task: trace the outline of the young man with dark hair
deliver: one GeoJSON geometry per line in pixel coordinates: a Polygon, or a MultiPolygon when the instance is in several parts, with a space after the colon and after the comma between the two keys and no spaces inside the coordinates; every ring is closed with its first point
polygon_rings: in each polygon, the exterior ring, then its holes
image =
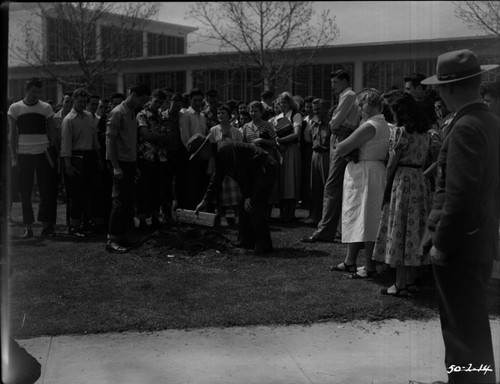
{"type": "Polygon", "coordinates": [[[35,172],[40,195],[40,202],[38,216],[38,221],[42,222],[43,227],[41,235],[46,236],[53,234],[57,213],[57,187],[58,181],[57,160],[59,141],[53,118],[54,112],[49,104],[39,100],[41,94],[42,82],[35,77],[27,81],[25,87],[25,97],[21,100],[10,105],[8,112],[8,117],[10,132],[10,149],[12,165],[18,166],[20,191],[22,206],[23,222],[25,226],[23,238],[33,238],[33,230],[32,225],[34,221],[33,208],[31,202],[35,172]]]}
{"type": "Polygon", "coordinates": [[[492,112],[498,116],[500,116],[500,81],[497,81],[493,83],[487,83],[482,86],[480,90],[481,95],[484,101],[488,106],[492,112]]]}
{"type": "MultiPolygon", "coordinates": [[[[73,107],[63,120],[62,125],[62,139],[60,156],[64,162],[64,176],[69,207],[69,213],[70,221],[67,233],[80,237],[84,237],[83,219],[93,222],[96,226],[103,226],[102,212],[99,211],[97,201],[102,197],[97,194],[100,192],[98,178],[98,170],[103,167],[100,159],[96,125],[91,113],[85,110],[90,97],[87,91],[82,88],[78,88],[72,93],[73,107]]],[[[90,223],[85,223],[88,227],[90,223]]]]}
{"type": "Polygon", "coordinates": [[[181,141],[179,124],[180,112],[182,105],[182,95],[179,93],[174,93],[171,99],[169,108],[163,113],[167,138],[166,148],[167,164],[166,188],[164,199],[162,203],[162,210],[165,218],[171,218],[171,209],[180,206],[186,206],[187,186],[189,178],[187,171],[188,154],[186,148],[181,141]]]}
{"type": "Polygon", "coordinates": [[[88,105],[87,103],[86,110],[92,114],[93,118],[97,118],[96,114],[99,106],[100,100],[100,96],[98,95],[92,94],[94,95],[90,95],[88,105]]]}
{"type": "Polygon", "coordinates": [[[160,108],[168,96],[162,89],[156,89],[152,93],[149,105],[137,115],[137,120],[139,128],[138,143],[138,168],[140,172],[137,188],[137,216],[140,221],[139,228],[144,229],[148,227],[146,220],[151,218],[153,228],[158,228],[161,224],[159,218],[160,208],[164,198],[165,190],[167,159],[166,146],[167,142],[167,138],[163,116],[160,112],[160,108]]]}
{"type": "MultiPolygon", "coordinates": [[[[311,211],[311,171],[312,147],[312,143],[311,128],[313,123],[317,118],[313,111],[313,102],[315,97],[310,95],[304,98],[304,111],[305,115],[303,119],[302,130],[300,144],[302,165],[301,170],[301,195],[302,207],[311,211]]],[[[311,213],[310,211],[308,216],[303,223],[317,225],[318,221],[311,220],[311,213]]]]}
{"type": "Polygon", "coordinates": [[[275,114],[273,103],[274,92],[270,90],[268,90],[261,93],[261,100],[264,110],[262,114],[262,119],[266,121],[267,121],[272,118],[275,114]]]}
{"type": "MultiPolygon", "coordinates": [[[[303,242],[312,242],[323,241],[334,242],[341,215],[344,173],[348,162],[344,157],[337,156],[334,151],[330,151],[329,173],[325,184],[322,217],[313,234],[302,239],[303,242]]],[[[330,148],[334,148],[338,142],[342,141],[350,135],[358,125],[359,121],[359,116],[357,108],[355,104],[356,95],[350,85],[350,76],[345,70],[339,70],[331,73],[332,90],[339,95],[339,102],[332,115],[329,125],[331,133],[330,144],[330,148]]]]}
{"type": "MultiPolygon", "coordinates": [[[[190,93],[190,101],[191,105],[181,116],[179,122],[181,139],[184,146],[187,147],[187,142],[196,134],[200,134],[204,136],[208,133],[206,118],[202,112],[203,98],[204,94],[201,90],[194,88],[190,93]]],[[[201,161],[188,162],[187,166],[188,180],[186,206],[178,207],[193,210],[201,199],[205,190],[209,180],[207,175],[208,161],[203,160],[201,161]]]]}
{"type": "Polygon", "coordinates": [[[311,192],[311,205],[309,219],[313,224],[317,225],[321,219],[323,206],[324,189],[329,172],[329,164],[330,142],[331,132],[328,125],[329,121],[328,114],[330,107],[330,103],[322,99],[315,99],[312,104],[313,106],[313,112],[316,118],[311,123],[312,152],[311,165],[311,175],[309,183],[311,192]]]}
{"type": "Polygon", "coordinates": [[[165,92],[166,96],[165,102],[162,104],[161,108],[162,112],[168,108],[170,104],[170,102],[172,98],[175,93],[175,91],[173,88],[169,87],[165,87],[164,89],[163,87],[163,92],[165,92]]]}
{"type": "Polygon", "coordinates": [[[205,101],[205,107],[203,113],[207,120],[207,128],[208,130],[213,127],[220,123],[217,118],[218,108],[219,96],[217,90],[212,89],[207,91],[205,101]]]}
{"type": "Polygon", "coordinates": [[[106,136],[106,151],[107,157],[111,164],[113,175],[113,199],[108,228],[108,240],[106,246],[106,251],[116,253],[124,253],[130,251],[130,245],[124,238],[126,231],[133,228],[134,208],[135,203],[134,194],[137,169],[137,138],[138,128],[135,110],[143,107],[149,100],[151,92],[149,88],[142,84],[136,84],[128,87],[128,95],[126,99],[112,110],[107,123],[106,136]]]}
{"type": "Polygon", "coordinates": [[[426,78],[426,76],[420,73],[413,73],[413,74],[404,78],[405,88],[404,86],[404,91],[412,95],[417,101],[421,101],[424,99],[427,86],[420,82],[426,78]]]}
{"type": "Polygon", "coordinates": [[[423,241],[424,252],[429,252],[433,266],[445,353],[445,365],[449,384],[464,383],[496,383],[495,364],[486,296],[494,259],[498,260],[499,248],[499,163],[500,119],[491,112],[480,98],[481,73],[495,69],[499,65],[480,65],[478,57],[469,49],[444,53],[438,57],[436,74],[422,81],[423,84],[437,84],[439,93],[450,111],[456,113],[449,127],[438,156],[437,186],[423,241]]]}

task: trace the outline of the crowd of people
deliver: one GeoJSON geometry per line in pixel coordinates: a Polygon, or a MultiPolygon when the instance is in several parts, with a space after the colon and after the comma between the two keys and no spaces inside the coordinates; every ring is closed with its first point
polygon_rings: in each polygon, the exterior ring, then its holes
{"type": "MultiPolygon", "coordinates": [[[[35,176],[40,198],[37,220],[42,223],[41,236],[51,236],[55,230],[58,192],[64,189],[67,205],[66,221],[69,234],[83,238],[88,231],[107,234],[106,251],[117,253],[129,252],[131,245],[127,238],[128,230],[158,228],[168,223],[174,209],[217,212],[223,227],[231,221],[238,227],[238,245],[260,254],[274,251],[268,225],[274,207],[279,208],[278,222],[292,222],[298,206],[310,212],[304,223],[315,227],[314,232],[301,240],[308,243],[320,241],[347,243],[345,261],[330,268],[357,280],[376,276],[378,263],[396,268],[395,283],[380,293],[403,298],[418,292],[419,267],[434,264],[448,363],[492,360],[491,350],[473,356],[475,342],[469,334],[460,336],[464,344],[457,347],[446,332],[461,333],[448,320],[471,314],[458,307],[452,288],[470,298],[477,313],[484,314],[484,286],[492,250],[485,250],[483,264],[471,259],[475,247],[487,247],[498,235],[498,214],[487,213],[498,206],[498,150],[499,82],[479,85],[484,69],[470,50],[442,54],[438,59],[437,76],[431,77],[416,73],[401,80],[404,86],[381,91],[370,87],[354,92],[348,72],[341,70],[331,73],[331,83],[338,102],[283,92],[275,98],[272,91],[263,92],[259,101],[222,101],[217,91],[195,89],[183,94],[169,88],[151,90],[143,84],[129,85],[126,95],[116,93],[108,100],[79,88],[65,95],[58,109],[39,99],[43,83],[35,77],[26,82],[25,97],[8,107],[11,166],[17,171],[25,238],[34,237],[32,199],[35,176]],[[465,235],[463,249],[458,249],[451,228],[465,235]],[[358,267],[356,258],[364,248],[364,264],[358,267]],[[476,280],[466,287],[462,282],[473,276],[476,280]],[[439,94],[427,85],[438,84],[439,94]],[[460,262],[449,261],[453,254],[460,262]]],[[[488,346],[487,323],[469,331],[488,346]]]]}

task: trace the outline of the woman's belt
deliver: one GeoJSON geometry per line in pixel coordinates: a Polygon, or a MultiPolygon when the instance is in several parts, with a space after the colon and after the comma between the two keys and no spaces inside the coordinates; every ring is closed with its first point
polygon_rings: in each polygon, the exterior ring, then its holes
{"type": "Polygon", "coordinates": [[[80,156],[89,155],[95,153],[95,151],[93,150],[73,150],[72,152],[72,156],[80,156]]]}
{"type": "Polygon", "coordinates": [[[421,169],[422,167],[422,165],[412,164],[398,164],[398,167],[403,167],[410,168],[421,169]]]}
{"type": "Polygon", "coordinates": [[[313,147],[313,151],[316,152],[321,153],[325,153],[330,151],[330,150],[329,146],[328,148],[318,147],[313,147]]]}

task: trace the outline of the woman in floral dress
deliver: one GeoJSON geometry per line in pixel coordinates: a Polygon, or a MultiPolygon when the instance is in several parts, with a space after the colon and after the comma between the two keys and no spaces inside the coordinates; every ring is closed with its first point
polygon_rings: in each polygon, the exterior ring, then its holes
{"type": "Polygon", "coordinates": [[[417,267],[431,263],[427,256],[421,256],[419,250],[420,241],[425,229],[426,222],[432,199],[430,179],[423,175],[423,171],[432,163],[432,155],[439,150],[440,142],[439,138],[429,132],[430,125],[425,116],[420,110],[415,100],[411,95],[401,92],[390,98],[389,104],[394,120],[395,126],[391,133],[390,143],[389,162],[387,166],[387,183],[383,206],[382,216],[378,232],[373,255],[373,260],[385,263],[396,269],[396,282],[391,287],[381,290],[382,294],[400,297],[408,296],[409,292],[416,292],[415,280],[417,267]]]}
{"type": "MultiPolygon", "coordinates": [[[[235,219],[235,224],[238,224],[238,208],[241,198],[241,191],[236,181],[229,176],[226,175],[223,181],[221,192],[217,199],[216,205],[217,209],[217,213],[220,219],[221,226],[227,226],[228,224],[226,216],[227,209],[232,209],[235,219]]],[[[224,105],[218,108],[217,118],[221,123],[209,129],[211,134],[210,139],[211,143],[215,143],[226,140],[233,141],[243,141],[242,133],[237,129],[230,126],[231,111],[229,107],[224,105]]]]}

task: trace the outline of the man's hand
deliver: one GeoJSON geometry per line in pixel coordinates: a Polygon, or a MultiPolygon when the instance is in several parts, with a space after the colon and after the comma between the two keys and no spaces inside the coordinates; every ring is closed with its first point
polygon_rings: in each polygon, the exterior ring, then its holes
{"type": "Polygon", "coordinates": [[[261,138],[257,138],[252,141],[252,142],[254,145],[261,146],[263,142],[263,139],[261,138]]]}
{"type": "Polygon", "coordinates": [[[251,214],[253,211],[253,207],[251,203],[251,199],[250,198],[246,198],[244,202],[244,208],[247,213],[251,214]]]}
{"type": "Polygon", "coordinates": [[[202,200],[198,205],[195,210],[195,214],[198,215],[198,213],[206,208],[207,204],[208,203],[204,200],[202,200]]]}
{"type": "Polygon", "coordinates": [[[446,255],[433,246],[432,247],[429,252],[431,259],[431,260],[434,265],[442,266],[447,266],[446,255]]]}
{"type": "Polygon", "coordinates": [[[123,171],[120,169],[113,169],[113,177],[117,178],[119,180],[123,180],[124,176],[123,175],[123,171]]]}

